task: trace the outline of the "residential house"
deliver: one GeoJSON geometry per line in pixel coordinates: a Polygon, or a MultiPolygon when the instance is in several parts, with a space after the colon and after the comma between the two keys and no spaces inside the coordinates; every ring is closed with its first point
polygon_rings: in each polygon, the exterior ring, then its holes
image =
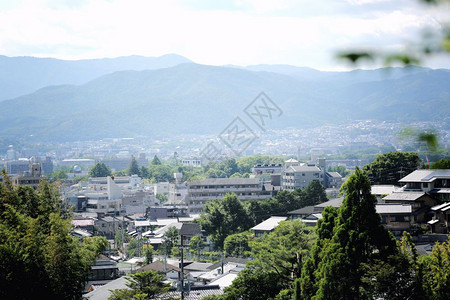
{"type": "Polygon", "coordinates": [[[403,190],[405,192],[423,192],[428,194],[434,198],[441,201],[450,201],[450,169],[445,170],[417,170],[400,179],[399,182],[404,185],[403,190]]]}
{"type": "Polygon", "coordinates": [[[269,233],[274,230],[277,225],[281,222],[287,220],[287,217],[273,216],[264,221],[251,228],[251,229],[255,234],[256,237],[259,237],[265,234],[265,233],[269,233]]]}
{"type": "Polygon", "coordinates": [[[432,207],[431,210],[433,214],[433,216],[431,220],[427,222],[431,228],[432,233],[440,233],[445,234],[449,233],[450,221],[450,202],[445,202],[445,203],[432,207]]]}

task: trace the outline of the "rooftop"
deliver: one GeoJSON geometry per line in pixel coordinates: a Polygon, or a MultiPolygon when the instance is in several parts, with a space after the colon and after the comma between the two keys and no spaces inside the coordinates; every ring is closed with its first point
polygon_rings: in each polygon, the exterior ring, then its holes
{"type": "Polygon", "coordinates": [[[187,184],[190,186],[195,185],[233,185],[252,184],[258,184],[260,183],[259,179],[255,178],[206,178],[206,179],[188,182],[187,184]]]}
{"type": "Polygon", "coordinates": [[[324,207],[331,206],[337,208],[338,208],[342,205],[344,198],[345,197],[338,197],[340,198],[329,199],[331,200],[318,204],[314,206],[320,208],[326,208],[324,207]]]}
{"type": "Polygon", "coordinates": [[[258,224],[252,228],[251,227],[252,230],[265,231],[270,231],[274,229],[280,222],[287,220],[287,217],[279,217],[273,216],[275,217],[270,217],[270,218],[258,224]]]}
{"type": "Polygon", "coordinates": [[[410,205],[390,204],[377,204],[376,207],[376,212],[380,214],[407,214],[412,213],[412,206],[410,205]]]}
{"type": "Polygon", "coordinates": [[[288,215],[297,215],[310,214],[314,212],[314,206],[307,206],[305,207],[288,212],[288,215]]]}
{"type": "Polygon", "coordinates": [[[392,201],[415,201],[422,197],[426,195],[424,192],[394,192],[389,195],[384,197],[383,200],[392,201]]]}
{"type": "Polygon", "coordinates": [[[431,182],[438,178],[443,178],[450,179],[450,169],[445,170],[441,170],[440,169],[436,170],[417,170],[411,173],[399,180],[399,182],[431,182]]]}

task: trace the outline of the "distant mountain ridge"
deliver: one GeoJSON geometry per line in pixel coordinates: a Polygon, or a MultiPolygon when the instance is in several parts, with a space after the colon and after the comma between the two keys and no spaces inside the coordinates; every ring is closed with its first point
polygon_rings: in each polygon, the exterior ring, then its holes
{"type": "Polygon", "coordinates": [[[179,55],[173,54],[168,54],[158,57],[128,56],[113,58],[94,59],[78,60],[63,60],[51,58],[21,57],[14,57],[0,56],[0,101],[13,98],[31,93],[39,89],[50,85],[73,84],[77,85],[86,83],[96,78],[113,72],[125,70],[138,70],[157,69],[175,66],[182,63],[189,63],[193,61],[179,55]]]}
{"type": "Polygon", "coordinates": [[[318,77],[308,77],[284,74],[268,71],[261,66],[244,68],[210,66],[191,63],[182,63],[171,67],[138,71],[119,71],[102,76],[80,85],[63,85],[46,87],[27,95],[0,102],[0,137],[33,137],[39,140],[61,141],[98,139],[108,137],[167,135],[189,133],[204,133],[219,134],[236,116],[245,117],[243,110],[262,90],[283,110],[283,115],[271,121],[270,128],[279,129],[290,127],[316,126],[326,123],[367,119],[397,121],[401,122],[436,121],[449,122],[450,111],[450,71],[421,68],[393,69],[390,74],[381,76],[386,70],[359,71],[339,73],[310,70],[305,71],[315,73],[318,77]]]}

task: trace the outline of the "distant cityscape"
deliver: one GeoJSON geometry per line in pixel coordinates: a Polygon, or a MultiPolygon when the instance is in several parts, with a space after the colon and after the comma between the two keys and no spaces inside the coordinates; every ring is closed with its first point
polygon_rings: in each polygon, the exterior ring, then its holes
{"type": "MultiPolygon", "coordinates": [[[[408,128],[423,130],[434,130],[439,140],[439,146],[443,148],[450,148],[450,130],[445,124],[434,122],[418,122],[410,126],[399,123],[383,122],[366,120],[357,122],[330,125],[304,129],[294,128],[289,128],[282,130],[270,130],[259,133],[259,136],[241,155],[277,155],[290,156],[308,160],[315,156],[327,156],[338,157],[352,151],[359,151],[375,154],[383,152],[396,150],[417,151],[419,148],[413,137],[403,136],[402,131],[408,128]]],[[[28,143],[22,140],[20,149],[15,145],[10,145],[5,153],[0,153],[0,167],[6,167],[6,161],[21,160],[28,159],[34,156],[49,157],[56,166],[93,165],[96,160],[110,159],[111,169],[117,171],[128,167],[128,163],[120,163],[120,158],[141,157],[152,157],[156,155],[163,160],[172,159],[185,160],[200,159],[202,150],[209,142],[220,140],[216,135],[177,135],[171,136],[142,137],[130,138],[125,137],[109,138],[93,141],[83,141],[59,143],[28,143]],[[71,161],[73,159],[87,159],[85,160],[71,161]],[[112,159],[117,159],[115,164],[112,159]]],[[[226,157],[234,157],[234,153],[223,144],[222,154],[226,157]]]]}

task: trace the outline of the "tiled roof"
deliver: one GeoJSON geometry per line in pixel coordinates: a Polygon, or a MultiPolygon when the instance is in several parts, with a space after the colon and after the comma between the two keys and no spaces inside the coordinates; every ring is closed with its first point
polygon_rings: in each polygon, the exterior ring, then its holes
{"type": "Polygon", "coordinates": [[[384,197],[383,200],[392,201],[415,201],[422,197],[426,195],[424,192],[394,192],[389,195],[384,197]]]}

